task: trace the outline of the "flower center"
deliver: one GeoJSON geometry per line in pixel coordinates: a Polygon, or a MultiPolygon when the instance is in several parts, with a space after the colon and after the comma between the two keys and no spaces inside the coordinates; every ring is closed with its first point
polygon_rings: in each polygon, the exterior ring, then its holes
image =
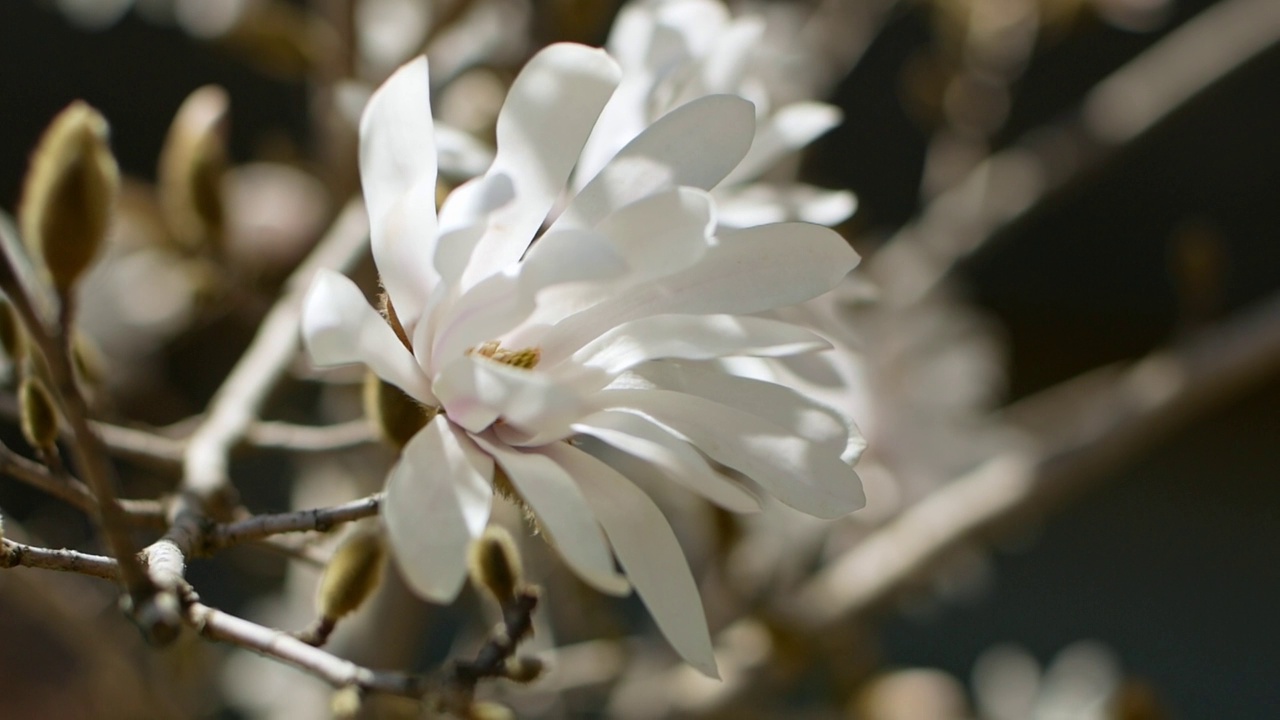
{"type": "Polygon", "coordinates": [[[539,348],[533,347],[511,350],[502,348],[498,341],[488,341],[475,348],[471,348],[466,351],[468,355],[476,354],[499,363],[526,370],[534,368],[540,360],[541,352],[539,348]]]}

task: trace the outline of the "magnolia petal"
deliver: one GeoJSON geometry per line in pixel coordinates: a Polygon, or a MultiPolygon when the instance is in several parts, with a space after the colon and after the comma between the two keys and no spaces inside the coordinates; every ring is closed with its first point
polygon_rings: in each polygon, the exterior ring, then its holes
{"type": "Polygon", "coordinates": [[[825,519],[840,517],[866,505],[861,482],[851,466],[842,461],[838,454],[822,448],[764,419],[729,406],[692,395],[664,390],[609,390],[599,394],[598,399],[604,406],[638,411],[679,433],[714,460],[742,472],[784,503],[800,511],[825,519]]]}
{"type": "Polygon", "coordinates": [[[819,225],[834,226],[848,219],[857,210],[857,200],[853,193],[845,190],[831,190],[803,184],[780,186],[770,183],[758,183],[738,187],[717,189],[716,196],[719,221],[722,227],[740,228],[771,223],[798,220],[819,225]]]}
{"type": "Polygon", "coordinates": [[[672,358],[695,360],[737,355],[781,356],[831,348],[830,343],[814,332],[794,324],[764,318],[718,315],[656,315],[627,322],[606,332],[574,353],[572,357],[574,364],[597,369],[613,376],[649,360],[672,358]]]}
{"type": "Polygon", "coordinates": [[[737,165],[749,148],[755,131],[755,115],[751,103],[739,97],[728,95],[710,95],[685,104],[661,117],[630,142],[574,197],[553,227],[594,227],[612,212],[637,200],[675,186],[687,186],[708,190],[715,186],[737,165]]]}
{"type": "Polygon", "coordinates": [[[735,19],[716,40],[714,49],[707,56],[701,67],[702,83],[708,91],[716,93],[732,93],[738,90],[745,74],[752,54],[758,47],[766,28],[766,23],[762,17],[748,16],[735,19]]]}
{"type": "Polygon", "coordinates": [[[462,280],[466,288],[521,258],[564,187],[596,120],[620,80],[621,70],[604,51],[573,44],[553,44],[532,57],[513,83],[496,122],[496,155],[488,174],[505,173],[511,177],[515,188],[515,201],[490,215],[488,228],[462,280]]]}
{"type": "Polygon", "coordinates": [[[437,377],[434,388],[439,399],[451,419],[472,432],[481,432],[501,417],[504,422],[530,432],[537,432],[547,427],[567,428],[568,424],[584,414],[584,394],[574,383],[556,381],[542,373],[509,366],[475,355],[467,355],[452,361],[437,377]]]}
{"type": "Polygon", "coordinates": [[[561,321],[543,336],[543,354],[552,355],[574,351],[610,329],[633,319],[660,314],[701,314],[718,313],[749,314],[806,301],[836,286],[860,259],[843,238],[829,229],[801,223],[785,223],[723,232],[717,245],[709,248],[702,259],[682,272],[627,290],[561,321]]]}
{"type": "Polygon", "coordinates": [[[760,508],[759,500],[739,484],[716,472],[686,441],[640,415],[619,410],[607,410],[592,414],[571,426],[575,431],[595,438],[634,459],[632,463],[626,464],[624,458],[600,457],[628,477],[633,477],[635,465],[641,464],[660,469],[665,476],[681,484],[727,510],[740,513],[758,512],[760,508]]]}
{"type": "Polygon", "coordinates": [[[420,595],[435,602],[448,602],[456,596],[466,577],[465,559],[468,543],[483,531],[491,508],[493,462],[442,416],[438,416],[406,444],[400,459],[389,474],[382,513],[397,563],[408,585],[420,595]]]}
{"type": "Polygon", "coordinates": [[[475,438],[476,442],[493,457],[506,473],[515,489],[539,519],[543,532],[573,571],[586,582],[602,592],[614,595],[624,595],[631,589],[628,580],[617,572],[600,527],[574,479],[569,473],[540,451],[521,452],[481,436],[475,438]]]}
{"type": "Polygon", "coordinates": [[[432,352],[436,362],[447,362],[481,343],[499,338],[530,316],[536,307],[535,299],[543,289],[561,284],[612,278],[624,272],[627,267],[605,240],[596,233],[582,230],[571,230],[544,234],[520,263],[488,277],[470,289],[450,307],[440,322],[441,329],[435,339],[432,352]]]}
{"type": "Polygon", "coordinates": [[[758,177],[785,156],[804,147],[842,122],[842,112],[836,107],[822,102],[804,101],[790,104],[779,109],[756,134],[750,150],[734,170],[725,180],[726,186],[758,177]]]}
{"type": "Polygon", "coordinates": [[[666,362],[637,368],[633,373],[664,389],[698,396],[765,420],[818,446],[822,451],[837,455],[842,454],[853,439],[860,436],[836,410],[823,405],[785,385],[726,373],[718,364],[693,362],[666,362]]]}
{"type": "Polygon", "coordinates": [[[558,444],[546,448],[546,454],[576,480],[592,511],[603,527],[625,572],[666,638],[688,663],[709,677],[719,677],[710,636],[698,589],[675,534],[659,509],[646,494],[605,463],[569,445],[558,444]]]}
{"type": "Polygon", "coordinates": [[[493,161],[493,152],[489,147],[468,133],[436,120],[435,125],[435,138],[439,160],[439,172],[443,175],[454,178],[472,178],[483,174],[493,161]]]}
{"type": "Polygon", "coordinates": [[[360,122],[360,176],[370,221],[372,252],[384,286],[394,302],[399,320],[410,333],[436,280],[431,263],[435,233],[435,203],[437,160],[426,57],[420,57],[396,70],[370,98],[360,122]]]}
{"type": "Polygon", "coordinates": [[[321,269],[317,274],[304,300],[301,322],[303,339],[314,363],[322,368],[363,362],[382,379],[397,386],[421,403],[435,405],[435,399],[428,382],[409,350],[403,345],[386,321],[368,303],[360,289],[348,278],[331,270],[321,269]]]}

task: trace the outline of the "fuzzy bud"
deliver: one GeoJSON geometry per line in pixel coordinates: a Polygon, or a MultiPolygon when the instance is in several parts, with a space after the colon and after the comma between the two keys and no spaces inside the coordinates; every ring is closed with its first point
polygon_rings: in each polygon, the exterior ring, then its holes
{"type": "Polygon", "coordinates": [[[55,448],[59,430],[58,416],[53,399],[41,380],[37,376],[29,375],[23,379],[19,392],[20,422],[21,430],[25,439],[32,447],[42,451],[47,451],[55,448]]]}
{"type": "Polygon", "coordinates": [[[522,565],[520,556],[513,540],[506,530],[498,526],[488,526],[481,537],[471,544],[468,553],[468,566],[471,578],[476,585],[487,589],[500,603],[504,604],[513,598],[522,581],[522,565]]]}
{"type": "Polygon", "coordinates": [[[508,658],[504,664],[504,676],[508,679],[517,683],[526,684],[533,682],[542,676],[546,669],[546,663],[539,658],[531,656],[519,656],[508,658]]]}
{"type": "Polygon", "coordinates": [[[222,181],[227,165],[226,140],[229,97],[224,89],[209,84],[192,92],[179,108],[171,125],[160,156],[158,172],[158,192],[164,217],[176,241],[188,250],[216,249],[222,246],[225,223],[225,209],[222,181]]]}
{"type": "Polygon", "coordinates": [[[359,687],[354,685],[347,685],[334,692],[330,701],[331,714],[334,720],[353,720],[358,717],[363,705],[362,693],[359,687]]]}
{"type": "Polygon", "coordinates": [[[384,381],[370,371],[365,378],[363,397],[366,415],[374,425],[379,437],[398,450],[404,447],[413,436],[427,424],[433,414],[431,410],[422,406],[396,387],[384,381]]]}
{"type": "Polygon", "coordinates": [[[490,701],[480,701],[472,704],[468,710],[467,717],[471,720],[515,720],[515,714],[511,709],[504,705],[490,701]]]}
{"type": "Polygon", "coordinates": [[[6,299],[0,298],[0,348],[8,358],[15,362],[19,361],[24,357],[25,349],[25,337],[23,328],[12,305],[6,299]]]}
{"type": "Polygon", "coordinates": [[[102,115],[82,101],[74,101],[55,118],[43,135],[34,153],[26,179],[19,214],[23,236],[33,254],[41,258],[59,295],[64,298],[91,263],[104,241],[119,188],[119,172],[116,161],[108,146],[108,125],[102,115]]]}
{"type": "Polygon", "coordinates": [[[336,550],[321,579],[317,596],[317,614],[322,618],[335,621],[355,610],[364,602],[381,581],[386,554],[385,542],[380,533],[372,531],[358,531],[351,534],[336,550]]]}

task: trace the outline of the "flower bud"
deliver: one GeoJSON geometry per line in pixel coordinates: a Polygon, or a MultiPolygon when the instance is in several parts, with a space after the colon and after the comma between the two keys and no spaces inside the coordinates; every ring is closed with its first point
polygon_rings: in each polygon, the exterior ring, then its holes
{"type": "Polygon", "coordinates": [[[541,677],[546,668],[545,662],[539,658],[531,656],[509,657],[504,664],[504,674],[506,678],[518,683],[525,684],[530,683],[541,677]]]}
{"type": "Polygon", "coordinates": [[[225,216],[222,180],[226,167],[226,139],[229,98],[225,90],[212,84],[199,88],[190,94],[177,111],[161,152],[158,171],[158,193],[164,218],[175,240],[187,250],[217,249],[222,245],[225,223],[225,216]]]}
{"type": "Polygon", "coordinates": [[[366,415],[373,423],[376,431],[383,440],[398,450],[404,447],[413,436],[426,425],[434,413],[415,401],[398,388],[384,381],[370,371],[365,378],[363,398],[366,415]]]}
{"type": "Polygon", "coordinates": [[[25,339],[24,330],[13,307],[7,300],[0,298],[0,348],[10,360],[16,363],[23,358],[25,351],[25,339]]]}
{"type": "Polygon", "coordinates": [[[335,691],[331,697],[330,704],[331,714],[334,720],[353,720],[358,717],[363,705],[362,693],[359,687],[355,685],[347,685],[335,691]]]}
{"type": "Polygon", "coordinates": [[[471,544],[468,553],[468,568],[473,582],[478,586],[486,588],[500,603],[506,603],[513,597],[522,581],[522,566],[520,556],[513,540],[506,530],[498,526],[488,526],[481,537],[471,544]]]}
{"type": "Polygon", "coordinates": [[[471,720],[514,720],[515,716],[514,712],[506,706],[492,701],[480,701],[472,704],[468,711],[467,717],[471,720]]]}
{"type": "Polygon", "coordinates": [[[64,298],[90,264],[103,243],[119,188],[119,170],[108,146],[108,127],[104,117],[83,101],[75,101],[61,112],[44,133],[34,153],[26,179],[19,214],[23,236],[33,254],[41,258],[58,294],[64,298]]]}
{"type": "Polygon", "coordinates": [[[51,395],[39,378],[33,375],[28,375],[23,379],[19,392],[20,424],[22,433],[28,444],[41,451],[51,451],[55,448],[59,430],[58,414],[51,395]]]}
{"type": "Polygon", "coordinates": [[[317,614],[324,619],[335,621],[357,609],[380,583],[386,554],[385,545],[382,535],[374,531],[355,531],[341,544],[330,561],[321,579],[317,596],[317,614]]]}

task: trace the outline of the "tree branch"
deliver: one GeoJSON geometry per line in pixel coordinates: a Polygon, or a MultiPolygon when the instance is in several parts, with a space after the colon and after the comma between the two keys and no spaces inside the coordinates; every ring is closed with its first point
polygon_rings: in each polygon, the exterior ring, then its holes
{"type": "Polygon", "coordinates": [[[221,548],[285,533],[313,531],[325,532],[337,525],[377,515],[383,496],[381,492],[364,498],[336,506],[268,515],[258,515],[244,520],[219,525],[210,530],[205,544],[206,548],[221,548]]]}

